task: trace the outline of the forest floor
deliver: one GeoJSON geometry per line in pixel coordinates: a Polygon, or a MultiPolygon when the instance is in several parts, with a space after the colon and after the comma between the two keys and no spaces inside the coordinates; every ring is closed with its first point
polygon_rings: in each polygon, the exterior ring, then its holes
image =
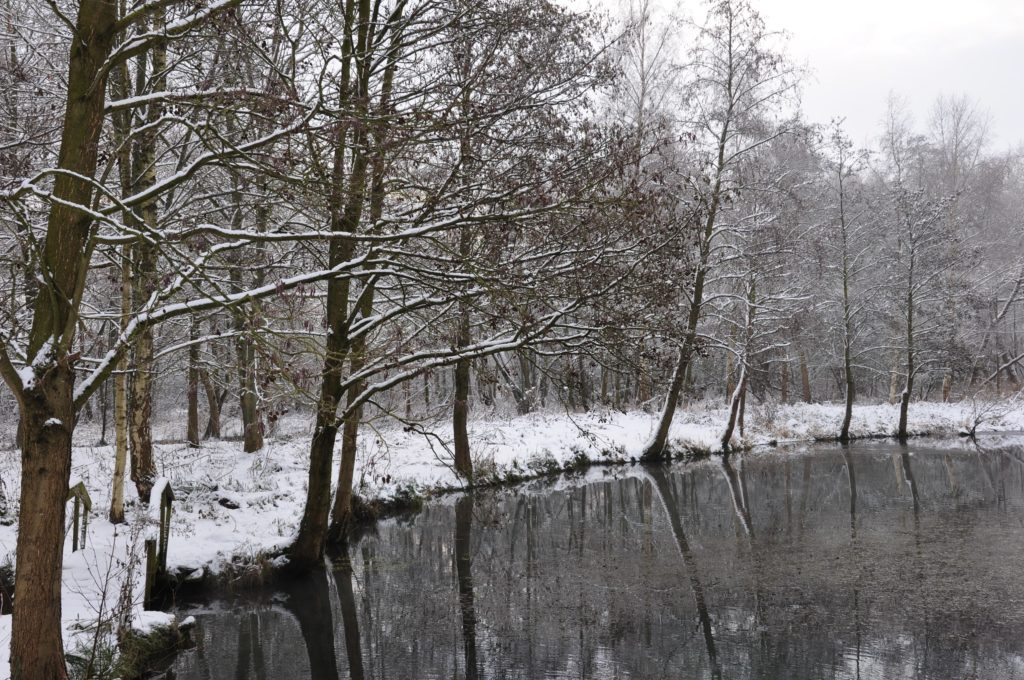
{"type": "MultiPolygon", "coordinates": [[[[308,423],[298,417],[287,421],[259,453],[245,454],[239,441],[211,441],[192,449],[181,442],[156,445],[158,473],[169,481],[176,495],[168,552],[168,571],[196,578],[213,575],[242,579],[247,568],[264,563],[264,556],[278,554],[294,539],[302,509],[308,470],[308,423]]],[[[87,657],[93,649],[110,644],[118,616],[129,618],[134,629],[144,632],[173,623],[173,615],[143,610],[143,539],[154,529],[148,508],[139,503],[133,485],[126,488],[128,524],[114,526],[108,520],[114,448],[84,443],[98,434],[83,424],[76,433],[72,482],[83,481],[94,501],[85,548],[72,553],[70,531],[65,548],[62,614],[68,653],[87,657]]],[[[657,414],[602,409],[583,414],[539,413],[526,416],[478,416],[470,425],[478,483],[503,483],[580,467],[588,463],[628,463],[637,458],[653,432],[657,414]]],[[[462,487],[451,466],[447,423],[437,423],[435,437],[394,427],[367,428],[363,433],[355,477],[358,493],[364,500],[398,500],[430,496],[462,487]]],[[[842,416],[842,405],[828,404],[749,407],[744,442],[748,446],[835,438],[842,416]]],[[[910,406],[910,428],[914,434],[952,435],[984,418],[977,431],[1024,431],[1024,409],[1020,403],[917,403],[910,406]]],[[[696,405],[678,413],[670,437],[678,451],[708,452],[716,448],[726,419],[725,409],[696,405]]],[[[857,405],[851,430],[855,437],[892,436],[899,416],[896,405],[857,405]]],[[[18,496],[19,458],[15,449],[0,450],[0,480],[12,505],[18,496]]],[[[0,565],[13,566],[17,528],[13,508],[0,517],[0,565]]],[[[7,677],[11,616],[0,616],[0,678],[7,677]]]]}

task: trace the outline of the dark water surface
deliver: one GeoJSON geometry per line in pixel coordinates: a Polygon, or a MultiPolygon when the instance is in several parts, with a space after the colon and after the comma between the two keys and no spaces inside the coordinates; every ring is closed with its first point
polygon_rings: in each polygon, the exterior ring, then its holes
{"type": "Polygon", "coordinates": [[[329,571],[256,600],[225,600],[181,609],[198,619],[194,648],[180,653],[166,677],[179,679],[306,678],[408,679],[701,678],[902,678],[1002,680],[1024,675],[1024,437],[983,440],[981,448],[953,442],[877,443],[741,456],[686,466],[623,469],[563,488],[523,488],[430,504],[412,520],[383,522],[376,535],[362,539],[329,571]]]}

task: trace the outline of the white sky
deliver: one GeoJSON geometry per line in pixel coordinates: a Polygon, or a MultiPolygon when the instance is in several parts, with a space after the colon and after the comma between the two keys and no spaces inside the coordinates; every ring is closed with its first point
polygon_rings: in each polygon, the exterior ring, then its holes
{"type": "MultiPolygon", "coordinates": [[[[804,84],[803,108],[809,121],[826,122],[834,117],[845,116],[847,132],[860,144],[877,137],[888,94],[891,90],[906,97],[914,114],[916,127],[923,132],[934,98],[941,93],[968,95],[990,113],[991,150],[1004,149],[1024,141],[1024,0],[787,0],[751,0],[773,30],[786,30],[790,35],[789,52],[795,61],[809,66],[812,72],[804,84]]],[[[683,2],[687,11],[700,11],[698,2],[683,2]]]]}

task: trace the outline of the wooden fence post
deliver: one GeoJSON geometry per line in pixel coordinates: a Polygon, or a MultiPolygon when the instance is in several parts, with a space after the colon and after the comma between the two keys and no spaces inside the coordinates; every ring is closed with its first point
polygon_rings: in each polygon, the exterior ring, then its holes
{"type": "Polygon", "coordinates": [[[84,483],[80,481],[69,488],[66,502],[74,500],[72,513],[73,523],[73,552],[83,548],[85,544],[89,515],[92,508],[92,502],[84,483]]]}
{"type": "Polygon", "coordinates": [[[144,609],[149,609],[152,603],[154,585],[157,577],[166,573],[170,523],[174,498],[174,493],[166,479],[161,479],[156,482],[150,497],[150,518],[158,523],[156,536],[145,539],[146,565],[144,602],[144,609]]]}
{"type": "Polygon", "coordinates": [[[175,497],[169,483],[163,487],[160,497],[160,504],[159,517],[160,521],[158,553],[157,554],[158,562],[157,566],[161,574],[166,571],[170,523],[172,511],[172,504],[175,497]]]}
{"type": "Polygon", "coordinates": [[[147,610],[151,608],[153,586],[156,575],[157,560],[156,553],[156,543],[155,539],[150,538],[145,540],[146,566],[143,608],[147,610]]]}

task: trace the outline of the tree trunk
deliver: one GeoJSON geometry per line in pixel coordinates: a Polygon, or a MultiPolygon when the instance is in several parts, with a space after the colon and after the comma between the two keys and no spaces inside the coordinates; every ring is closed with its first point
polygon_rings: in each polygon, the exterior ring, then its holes
{"type": "MultiPolygon", "coordinates": [[[[124,523],[124,480],[128,454],[128,357],[126,353],[118,359],[114,381],[115,460],[112,484],[113,484],[109,517],[111,524],[124,523]]],[[[122,250],[121,293],[121,309],[120,328],[122,332],[127,324],[130,311],[132,295],[132,280],[130,247],[126,244],[122,250]]]]}
{"type": "Polygon", "coordinates": [[[725,399],[731,402],[736,390],[734,364],[734,359],[731,351],[726,351],[725,374],[725,399]]]}
{"type": "MultiPolygon", "coordinates": [[[[128,431],[129,369],[129,357],[126,351],[118,359],[114,376],[114,402],[115,458],[109,519],[112,524],[124,523],[124,480],[128,457],[129,437],[128,431]]],[[[126,141],[130,132],[131,120],[130,113],[122,111],[113,115],[114,142],[118,150],[118,171],[122,194],[126,196],[132,192],[132,180],[131,144],[126,141]]],[[[132,245],[126,243],[121,249],[120,314],[119,330],[123,332],[127,325],[133,298],[132,245]]],[[[113,71],[112,90],[115,98],[125,99],[131,96],[126,65],[120,62],[113,71]]],[[[137,220],[131,210],[124,210],[122,214],[126,224],[136,226],[137,220]]],[[[121,0],[119,11],[123,14],[125,2],[121,0]]]]}
{"type": "Polygon", "coordinates": [[[258,395],[256,384],[255,348],[250,338],[239,343],[239,359],[245,363],[239,367],[240,381],[240,409],[243,427],[243,451],[247,453],[256,452],[263,448],[263,424],[260,416],[258,395]]]}
{"type": "Polygon", "coordinates": [[[747,382],[747,371],[745,363],[741,362],[737,384],[731,396],[729,406],[729,414],[725,430],[721,438],[721,448],[723,452],[728,452],[731,448],[731,442],[733,434],[739,415],[740,407],[747,382]]]}
{"type": "Polygon", "coordinates": [[[190,320],[190,342],[188,354],[187,387],[187,402],[188,406],[186,439],[188,444],[193,447],[200,447],[198,392],[199,383],[198,372],[199,350],[198,342],[199,332],[197,319],[193,316],[190,320]]]}
{"type": "Polygon", "coordinates": [[[848,342],[844,350],[845,405],[844,408],[844,417],[841,427],[839,439],[843,442],[849,441],[850,437],[849,432],[852,420],[853,405],[855,400],[856,393],[851,356],[851,352],[848,342]]]}
{"type": "Polygon", "coordinates": [[[741,393],[740,398],[738,418],[738,428],[741,439],[745,436],[745,410],[747,395],[749,390],[745,388],[741,393]]]}
{"type": "Polygon", "coordinates": [[[576,374],[579,387],[578,394],[579,392],[581,409],[585,412],[589,411],[591,399],[590,387],[588,375],[585,365],[585,361],[583,355],[579,353],[577,360],[576,374]]]}
{"type": "Polygon", "coordinates": [[[812,403],[812,398],[811,387],[808,364],[805,350],[801,349],[799,352],[799,366],[800,370],[803,396],[803,401],[808,404],[812,403]]]}
{"type": "MultiPolygon", "coordinates": [[[[362,406],[352,408],[356,398],[365,388],[365,382],[361,381],[347,390],[346,415],[343,420],[342,449],[337,482],[328,535],[328,540],[335,542],[345,542],[352,527],[353,519],[353,491],[354,469],[358,447],[358,432],[363,413],[362,406]]],[[[366,336],[360,336],[352,344],[350,365],[351,371],[356,374],[365,366],[366,336]]],[[[372,313],[374,294],[374,286],[368,282],[360,298],[361,315],[364,319],[372,313]]]]}
{"type": "Polygon", "coordinates": [[[783,359],[781,366],[781,371],[780,400],[782,404],[789,404],[789,360],[788,356],[783,359]]]}
{"type": "Polygon", "coordinates": [[[423,384],[424,406],[424,415],[429,414],[431,403],[431,397],[430,374],[429,372],[424,372],[422,378],[423,384]]]}
{"type": "Polygon", "coordinates": [[[845,442],[849,441],[849,431],[852,418],[853,405],[856,394],[852,362],[853,322],[853,315],[850,298],[850,287],[851,277],[849,255],[849,232],[846,218],[845,197],[845,173],[842,159],[838,174],[839,200],[839,208],[842,248],[843,337],[844,357],[845,405],[844,417],[840,432],[840,441],[845,442]]]}
{"type": "MultiPolygon", "coordinates": [[[[328,533],[328,540],[335,542],[344,542],[352,526],[353,520],[353,483],[358,441],[358,432],[362,417],[362,406],[353,408],[356,398],[365,388],[365,381],[361,381],[349,388],[346,401],[346,414],[343,421],[342,450],[334,501],[328,533]]],[[[376,230],[382,215],[385,195],[385,172],[384,139],[386,131],[383,127],[376,127],[374,138],[375,153],[372,162],[369,218],[372,229],[376,230]]],[[[398,53],[391,50],[384,75],[381,98],[381,110],[386,111],[390,110],[390,96],[398,53]]],[[[365,319],[372,316],[376,290],[373,279],[366,278],[358,302],[360,318],[365,319]]],[[[365,366],[366,336],[361,334],[352,342],[350,365],[352,373],[357,373],[365,366]]],[[[429,409],[429,377],[424,373],[425,401],[429,409]]],[[[407,418],[410,416],[407,396],[407,418]]],[[[398,41],[400,32],[392,39],[398,41]]],[[[409,382],[403,384],[408,391],[409,382]]]]}
{"type": "Polygon", "coordinates": [[[152,394],[153,340],[151,328],[144,328],[137,336],[134,350],[135,370],[130,381],[130,415],[129,419],[130,459],[130,477],[136,487],[139,498],[145,504],[148,500],[156,474],[153,455],[151,422],[152,418],[152,394]]]}
{"type": "MultiPolygon", "coordinates": [[[[142,502],[147,502],[156,475],[152,444],[152,409],[153,373],[155,366],[152,328],[147,324],[137,335],[134,350],[134,372],[131,387],[130,439],[131,443],[131,476],[142,502]]],[[[154,102],[147,106],[147,131],[140,136],[138,153],[134,161],[134,175],[137,179],[136,191],[144,190],[156,184],[157,134],[155,125],[161,114],[161,104],[154,102]]],[[[141,238],[135,244],[135,277],[139,285],[136,290],[140,305],[147,303],[158,290],[157,274],[156,247],[149,239],[141,238]]],[[[152,90],[158,92],[166,90],[166,42],[157,39],[153,44],[151,70],[152,90]]],[[[155,234],[159,229],[156,198],[150,198],[141,207],[142,218],[148,231],[155,234]]],[[[162,5],[152,12],[152,30],[155,35],[162,35],[165,23],[165,10],[162,5]]],[[[146,57],[144,52],[138,57],[139,65],[137,76],[140,82],[137,93],[142,94],[146,57]]]]}
{"type": "Polygon", "coordinates": [[[906,337],[907,341],[906,356],[906,379],[904,389],[901,395],[900,404],[900,412],[898,430],[898,438],[904,442],[908,437],[908,411],[914,385],[915,363],[914,320],[914,308],[915,304],[913,282],[913,257],[911,257],[910,276],[907,295],[907,314],[906,337]]]}
{"type": "Polygon", "coordinates": [[[221,401],[218,396],[216,388],[208,372],[200,366],[197,371],[199,379],[203,386],[208,408],[208,421],[206,429],[203,436],[204,439],[209,438],[219,439],[221,435],[221,425],[220,421],[221,401]]]}
{"type": "Polygon", "coordinates": [[[127,407],[128,403],[127,386],[127,356],[122,356],[118,361],[117,371],[114,377],[114,392],[115,462],[112,482],[113,486],[109,519],[112,524],[124,523],[124,479],[128,450],[128,424],[127,407]]]}
{"type": "MultiPolygon", "coordinates": [[[[259,399],[256,381],[256,348],[253,336],[256,314],[253,310],[240,309],[233,310],[232,317],[234,329],[237,334],[235,343],[238,392],[243,438],[243,451],[250,454],[263,448],[263,425],[259,408],[259,399]]],[[[243,229],[241,198],[241,191],[236,177],[233,181],[236,206],[233,218],[233,226],[237,229],[243,229]]],[[[231,270],[231,287],[233,292],[238,293],[244,290],[242,278],[241,263],[236,263],[231,270]]]]}
{"type": "MultiPolygon", "coordinates": [[[[310,463],[306,500],[297,538],[290,551],[291,564],[298,569],[316,568],[321,561],[327,539],[331,507],[331,471],[337,432],[337,408],[342,397],[341,378],[349,352],[349,309],[350,279],[330,279],[327,288],[326,311],[328,332],[314,434],[310,449],[310,463]]],[[[332,233],[354,234],[361,222],[369,157],[366,151],[367,130],[359,126],[354,133],[354,158],[347,184],[343,173],[346,143],[344,126],[339,126],[338,137],[335,141],[335,159],[329,203],[332,233]]],[[[358,72],[355,102],[357,119],[366,113],[369,71],[368,36],[370,17],[370,0],[358,0],[358,20],[355,16],[356,0],[345,0],[346,27],[356,27],[357,43],[355,50],[358,72]]],[[[351,33],[344,37],[340,92],[342,110],[348,107],[353,48],[351,33]]],[[[330,241],[329,266],[335,267],[351,259],[355,248],[354,240],[338,235],[330,241]]]]}
{"type": "Polygon", "coordinates": [[[542,408],[546,408],[549,385],[549,376],[548,374],[550,366],[550,362],[545,361],[544,369],[541,374],[538,386],[538,391],[540,399],[540,404],[542,408]]]}
{"type": "Polygon", "coordinates": [[[899,397],[899,356],[898,351],[895,351],[893,355],[892,368],[890,374],[889,397],[889,403],[894,404],[898,403],[899,397]]]}
{"type": "MultiPolygon", "coordinates": [[[[107,433],[109,426],[109,409],[110,403],[109,386],[106,381],[99,387],[99,395],[101,422],[101,431],[100,438],[98,442],[98,446],[108,446],[107,433]]],[[[112,323],[107,338],[108,349],[113,348],[117,340],[117,333],[116,328],[112,323]]]]}
{"type": "Polygon", "coordinates": [[[331,499],[330,492],[331,469],[337,432],[336,419],[336,400],[339,393],[337,371],[332,365],[324,377],[315,429],[310,449],[309,485],[298,537],[290,552],[291,561],[296,568],[304,570],[316,567],[322,559],[326,542],[331,499]]]}
{"type": "MultiPolygon", "coordinates": [[[[454,370],[453,430],[454,464],[456,472],[466,480],[472,481],[473,469],[467,428],[468,418],[468,403],[470,383],[470,362],[467,358],[456,362],[454,370]]],[[[460,346],[468,345],[468,319],[460,320],[460,346]],[[465,336],[461,331],[464,327],[467,332],[465,336]]]]}
{"type": "MultiPolygon", "coordinates": [[[[350,532],[353,521],[353,494],[354,468],[358,444],[358,430],[362,415],[362,407],[356,407],[343,419],[342,450],[337,483],[329,528],[328,539],[332,542],[344,542],[350,532]]],[[[349,390],[347,406],[350,408],[356,396],[362,389],[361,385],[349,390]]],[[[353,371],[358,370],[353,361],[353,371]]]]}
{"type": "Polygon", "coordinates": [[[90,206],[93,190],[91,179],[96,172],[98,144],[104,119],[105,72],[103,66],[113,45],[116,5],[105,0],[81,0],[70,50],[66,102],[58,167],[66,171],[55,176],[41,265],[51,290],[37,298],[27,353],[36,368],[36,382],[30,386],[16,384],[17,376],[3,375],[10,388],[18,394],[23,437],[20,517],[16,551],[16,578],[10,659],[12,680],[66,680],[67,674],[63,653],[61,615],[61,579],[66,495],[70,478],[72,433],[75,421],[73,359],[68,353],[73,343],[80,288],[84,279],[92,217],[74,206],[90,206]]]}
{"type": "Polygon", "coordinates": [[[666,457],[669,431],[697,341],[697,330],[702,309],[705,281],[709,272],[712,242],[723,189],[723,177],[726,167],[726,148],[730,133],[728,118],[723,125],[718,139],[715,178],[710,198],[710,204],[700,237],[699,257],[688,316],[686,333],[680,348],[677,364],[655,434],[641,456],[641,460],[649,461],[666,457]]]}
{"type": "MultiPolygon", "coordinates": [[[[236,370],[243,439],[243,452],[250,453],[258,451],[264,446],[264,429],[259,406],[259,394],[257,388],[256,344],[253,335],[257,324],[258,310],[240,308],[233,311],[232,317],[235,330],[237,334],[235,345],[236,355],[236,370]]],[[[245,289],[242,279],[241,264],[236,264],[231,271],[232,292],[239,293],[245,289]]],[[[235,189],[235,200],[238,204],[235,209],[234,228],[243,229],[243,222],[241,218],[241,191],[235,189]]],[[[259,285],[262,277],[258,275],[253,280],[254,285],[259,285]]]]}
{"type": "MultiPolygon", "coordinates": [[[[454,468],[460,476],[472,483],[473,467],[467,429],[469,402],[471,361],[467,359],[459,359],[454,366],[453,432],[454,468]]],[[[469,309],[466,301],[460,301],[456,346],[460,351],[471,343],[469,309]]],[[[471,234],[464,226],[459,233],[459,255],[465,263],[470,256],[471,234]]]]}
{"type": "MultiPolygon", "coordinates": [[[[469,403],[471,360],[463,358],[455,363],[453,375],[454,387],[452,424],[453,428],[454,468],[458,475],[472,483],[473,469],[467,430],[469,403]]],[[[467,32],[457,45],[455,57],[463,84],[459,104],[459,146],[460,181],[469,185],[473,165],[472,130],[472,94],[473,82],[471,78],[472,58],[472,37],[467,32]]],[[[467,299],[460,298],[458,308],[458,323],[455,334],[455,346],[459,352],[471,343],[470,312],[467,299]]],[[[467,265],[470,257],[473,235],[466,225],[459,230],[457,247],[460,264],[467,265]]]]}
{"type": "Polygon", "coordinates": [[[70,479],[72,430],[74,421],[72,371],[66,363],[55,366],[38,378],[36,386],[25,394],[22,418],[26,435],[22,451],[21,496],[17,552],[17,570],[11,658],[13,678],[20,680],[35,679],[66,678],[62,648],[61,599],[61,570],[64,539],[65,504],[70,479]]]}

